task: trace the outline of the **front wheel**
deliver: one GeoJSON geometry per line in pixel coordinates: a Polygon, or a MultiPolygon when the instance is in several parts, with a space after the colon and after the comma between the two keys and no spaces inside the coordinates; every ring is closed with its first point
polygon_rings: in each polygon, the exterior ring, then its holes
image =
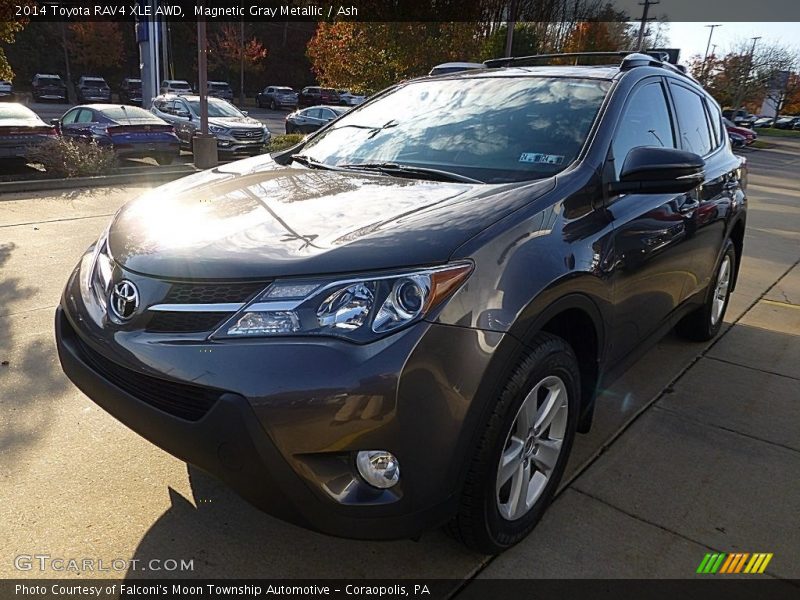
{"type": "Polygon", "coordinates": [[[532,350],[517,368],[500,393],[471,461],[457,516],[448,527],[451,533],[472,549],[482,553],[495,554],[503,551],[523,539],[537,524],[552,499],[563,474],[575,435],[580,407],[580,375],[576,356],[567,342],[551,334],[541,333],[531,342],[532,350]]]}
{"type": "Polygon", "coordinates": [[[162,166],[171,165],[174,161],[174,155],[164,153],[166,154],[159,154],[154,157],[158,165],[162,166]]]}
{"type": "Polygon", "coordinates": [[[707,289],[704,304],[682,319],[676,326],[676,331],[680,336],[693,341],[708,341],[715,337],[720,331],[728,304],[731,290],[733,284],[737,258],[735,247],[731,240],[727,240],[713,279],[707,289]]]}
{"type": "Polygon", "coordinates": [[[275,109],[276,111],[276,105],[274,100],[271,100],[270,103],[270,109],[274,111],[275,109]]]}

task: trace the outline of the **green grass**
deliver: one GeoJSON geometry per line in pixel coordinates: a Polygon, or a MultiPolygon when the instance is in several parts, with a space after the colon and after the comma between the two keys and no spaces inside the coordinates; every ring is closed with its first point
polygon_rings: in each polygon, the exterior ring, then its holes
{"type": "Polygon", "coordinates": [[[796,130],[788,130],[773,128],[760,128],[756,130],[759,136],[785,137],[794,138],[800,138],[800,131],[796,130]]]}

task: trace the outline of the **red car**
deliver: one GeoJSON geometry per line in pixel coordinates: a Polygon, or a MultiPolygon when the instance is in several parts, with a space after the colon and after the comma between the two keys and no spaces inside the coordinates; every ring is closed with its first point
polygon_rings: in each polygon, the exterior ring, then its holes
{"type": "Polygon", "coordinates": [[[737,126],[727,118],[723,117],[723,121],[728,132],[736,134],[744,138],[746,146],[752,144],[757,138],[756,132],[748,128],[737,126]]]}

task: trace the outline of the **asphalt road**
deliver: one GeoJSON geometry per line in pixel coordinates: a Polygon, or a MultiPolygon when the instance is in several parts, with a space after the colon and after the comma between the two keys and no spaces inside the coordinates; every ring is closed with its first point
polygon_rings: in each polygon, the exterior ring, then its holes
{"type": "Polygon", "coordinates": [[[800,578],[800,538],[797,534],[800,412],[797,401],[800,378],[800,269],[800,177],[800,144],[783,142],[777,149],[750,152],[750,214],[740,281],[730,304],[722,337],[714,344],[688,344],[668,335],[599,398],[594,429],[576,442],[562,491],[538,528],[522,543],[496,560],[469,552],[438,530],[415,541],[372,543],[336,539],[302,530],[258,512],[217,481],[156,448],[106,414],[69,383],[60,370],[53,342],[52,319],[64,282],[84,249],[97,237],[116,208],[145,188],[75,190],[49,194],[18,194],[0,198],[0,577],[58,577],[64,573],[15,570],[14,557],[26,554],[104,560],[193,559],[192,572],[141,571],[143,562],[111,572],[83,572],[84,577],[139,577],[179,575],[189,577],[389,577],[470,579],[474,577],[690,577],[706,551],[776,552],[766,577],[800,578]]]}

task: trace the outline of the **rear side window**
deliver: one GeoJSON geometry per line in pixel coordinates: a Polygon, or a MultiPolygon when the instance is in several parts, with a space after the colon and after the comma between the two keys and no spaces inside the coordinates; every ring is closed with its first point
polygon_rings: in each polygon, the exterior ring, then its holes
{"type": "Polygon", "coordinates": [[[617,177],[619,176],[622,166],[627,155],[630,150],[637,147],[658,147],[675,148],[675,142],[670,114],[662,85],[658,82],[652,82],[639,87],[634,91],[623,112],[612,146],[617,177]]]}
{"type": "Polygon", "coordinates": [[[718,108],[715,103],[706,100],[706,105],[708,112],[713,134],[716,141],[715,147],[719,147],[724,141],[721,129],[721,116],[718,108]]]}
{"type": "Polygon", "coordinates": [[[94,120],[92,111],[85,109],[81,109],[81,110],[75,122],[80,123],[86,123],[93,122],[94,120]]]}
{"type": "Polygon", "coordinates": [[[676,109],[678,123],[680,130],[681,147],[685,150],[696,153],[701,156],[707,155],[712,149],[711,135],[702,97],[696,93],[680,85],[670,84],[673,99],[676,109]]]}

